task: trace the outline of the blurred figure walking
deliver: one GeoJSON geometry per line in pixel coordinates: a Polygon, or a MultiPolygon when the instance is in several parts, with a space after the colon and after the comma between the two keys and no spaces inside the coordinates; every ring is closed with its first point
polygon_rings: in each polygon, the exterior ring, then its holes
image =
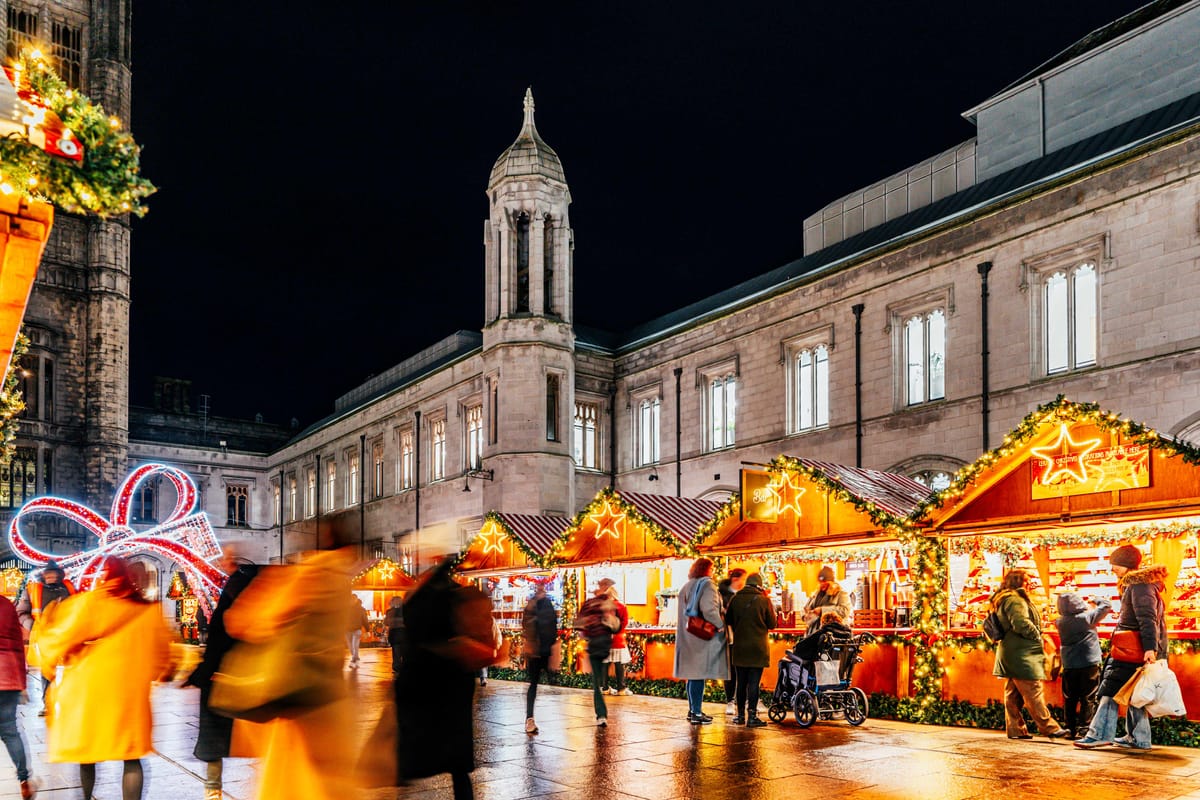
{"type": "Polygon", "coordinates": [[[351,669],[357,669],[359,665],[359,649],[363,632],[369,625],[369,618],[361,600],[358,596],[351,594],[348,627],[346,633],[346,640],[350,653],[350,661],[349,665],[351,669]]]}
{"type": "Polygon", "coordinates": [[[524,608],[522,621],[523,649],[529,686],[527,692],[525,733],[536,735],[539,731],[534,718],[534,707],[540,676],[557,666],[551,664],[553,647],[558,640],[558,618],[552,602],[547,595],[545,585],[536,583],[533,595],[524,608]]]}
{"type": "Polygon", "coordinates": [[[610,578],[602,578],[599,583],[606,591],[612,602],[614,612],[621,626],[613,634],[611,648],[605,664],[612,664],[613,674],[611,683],[606,670],[602,687],[611,695],[630,695],[634,693],[626,686],[625,665],[633,661],[627,645],[625,634],[629,619],[628,609],[618,598],[615,582],[610,578]]]}
{"type": "MultiPolygon", "coordinates": [[[[25,633],[25,639],[29,641],[34,626],[44,610],[52,603],[65,599],[77,591],[71,582],[66,580],[64,571],[55,560],[50,560],[42,570],[38,580],[28,582],[16,605],[16,610],[25,633]]],[[[47,712],[46,694],[50,684],[50,679],[42,678],[42,707],[39,712],[39,716],[45,716],[47,712]]]]}
{"type": "Polygon", "coordinates": [[[393,675],[398,674],[402,661],[405,636],[405,626],[402,599],[398,596],[394,596],[390,601],[389,607],[385,615],[385,624],[387,631],[388,642],[391,650],[393,675]]]}
{"type": "Polygon", "coordinates": [[[586,640],[597,726],[607,727],[607,710],[601,686],[605,679],[608,658],[612,648],[614,633],[620,626],[612,599],[607,590],[611,583],[606,584],[602,579],[592,597],[584,602],[575,618],[574,627],[581,631],[586,640]]]}
{"type": "Polygon", "coordinates": [[[220,800],[222,792],[223,759],[231,756],[232,719],[215,713],[209,707],[213,676],[218,670],[222,658],[236,641],[226,630],[224,617],[230,607],[258,572],[258,566],[244,557],[239,546],[234,543],[225,544],[218,567],[228,576],[208,626],[208,641],[200,664],[185,681],[184,686],[197,686],[200,690],[198,734],[193,753],[196,758],[206,763],[205,800],[220,800]]]}
{"type": "Polygon", "coordinates": [[[33,798],[37,792],[35,783],[30,776],[25,742],[17,720],[17,707],[26,695],[27,678],[23,632],[14,605],[6,598],[0,598],[0,735],[13,762],[22,800],[33,798]]]}
{"type": "Polygon", "coordinates": [[[70,664],[52,686],[47,745],[47,761],[78,763],[84,799],[90,800],[94,788],[97,762],[123,760],[122,800],[140,800],[144,781],[140,759],[152,751],[151,683],[169,678],[171,637],[163,621],[158,605],[144,600],[124,559],[111,556],[103,558],[95,587],[44,610],[39,621],[40,668],[47,678],[55,675],[58,664],[70,664]]]}

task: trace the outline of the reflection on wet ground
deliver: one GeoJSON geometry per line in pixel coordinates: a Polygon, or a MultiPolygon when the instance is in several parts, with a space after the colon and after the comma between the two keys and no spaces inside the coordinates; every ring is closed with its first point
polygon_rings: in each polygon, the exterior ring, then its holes
{"type": "MultiPolygon", "coordinates": [[[[756,730],[732,725],[718,704],[707,707],[715,724],[697,728],[686,723],[684,700],[638,697],[607,697],[609,727],[596,728],[589,692],[545,686],[539,690],[536,714],[540,734],[524,734],[525,685],[492,680],[477,693],[477,767],[474,778],[478,800],[518,800],[525,798],[644,800],[698,799],[709,800],[802,800],[806,798],[912,798],[922,800],[965,800],[969,798],[1061,798],[1065,800],[1200,798],[1200,749],[1159,748],[1144,754],[1115,750],[1079,751],[1067,743],[1039,738],[1029,741],[1007,740],[1001,732],[911,725],[873,720],[856,729],[839,720],[800,730],[791,720],[756,730]]],[[[197,691],[161,686],[155,690],[155,742],[158,753],[145,760],[148,800],[200,800],[204,765],[190,756],[195,739],[197,691]]],[[[38,800],[79,800],[80,790],[74,766],[43,764],[45,728],[36,702],[20,707],[21,721],[31,753],[32,769],[46,784],[38,800]]],[[[364,650],[362,668],[345,672],[357,698],[360,736],[364,739],[384,709],[391,681],[387,651],[364,650]]],[[[367,800],[451,800],[448,775],[398,788],[346,793],[367,800]]],[[[226,762],[226,796],[232,800],[255,798],[253,761],[233,759],[226,762]]],[[[99,766],[96,800],[118,800],[120,764],[99,766]]],[[[0,800],[19,796],[13,770],[0,755],[0,800]]]]}

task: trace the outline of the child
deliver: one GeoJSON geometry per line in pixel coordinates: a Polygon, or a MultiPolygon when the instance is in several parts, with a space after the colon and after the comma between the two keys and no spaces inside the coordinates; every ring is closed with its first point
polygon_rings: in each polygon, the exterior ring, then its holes
{"type": "Polygon", "coordinates": [[[1065,593],[1058,597],[1058,617],[1055,621],[1061,638],[1062,682],[1066,719],[1065,723],[1073,740],[1085,734],[1094,711],[1091,698],[1097,687],[1100,673],[1101,653],[1096,626],[1111,610],[1111,605],[1107,599],[1094,599],[1091,605],[1076,593],[1065,593]]]}

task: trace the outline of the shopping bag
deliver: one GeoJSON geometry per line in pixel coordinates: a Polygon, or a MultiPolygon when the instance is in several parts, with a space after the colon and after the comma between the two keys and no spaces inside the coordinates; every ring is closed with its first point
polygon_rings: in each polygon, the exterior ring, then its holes
{"type": "Polygon", "coordinates": [[[1186,712],[1177,678],[1164,660],[1158,660],[1144,667],[1142,678],[1134,688],[1129,705],[1143,709],[1153,716],[1183,716],[1186,712]]]}
{"type": "Polygon", "coordinates": [[[820,687],[838,685],[841,681],[839,666],[838,662],[823,660],[819,660],[815,662],[816,684],[820,687]]]}
{"type": "Polygon", "coordinates": [[[1127,682],[1118,691],[1114,696],[1114,701],[1121,705],[1129,706],[1132,695],[1139,680],[1141,679],[1144,669],[1143,667],[1138,667],[1127,682]]]}

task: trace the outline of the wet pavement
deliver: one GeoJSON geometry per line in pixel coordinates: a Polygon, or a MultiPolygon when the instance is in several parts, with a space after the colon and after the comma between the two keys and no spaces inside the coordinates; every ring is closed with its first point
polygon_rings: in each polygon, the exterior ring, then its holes
{"type": "MultiPolygon", "coordinates": [[[[492,680],[477,693],[477,768],[473,776],[478,800],[518,800],[522,798],[653,800],[702,798],[708,800],[900,798],[955,800],[1014,797],[1101,800],[1108,798],[1200,798],[1200,749],[1159,747],[1146,754],[1118,750],[1080,751],[1067,743],[1038,737],[1029,741],[1007,740],[1002,732],[926,726],[871,720],[856,729],[841,721],[820,722],[804,731],[791,720],[756,730],[732,725],[720,705],[705,706],[715,720],[711,726],[694,727],[685,722],[685,700],[640,697],[607,697],[609,727],[596,728],[589,691],[542,686],[535,709],[540,734],[524,734],[525,685],[492,680]]],[[[197,690],[165,686],[155,688],[155,754],[145,759],[147,800],[201,799],[204,764],[190,757],[195,738],[197,690]]],[[[31,754],[32,770],[43,782],[40,800],[82,797],[75,766],[43,763],[45,728],[36,702],[21,707],[20,719],[31,754]]],[[[391,675],[387,652],[365,650],[362,668],[346,673],[360,705],[359,736],[364,738],[384,709],[391,675]]],[[[347,793],[346,797],[367,800],[451,800],[449,778],[441,776],[399,788],[347,793]]],[[[226,797],[237,800],[255,799],[253,761],[226,760],[226,797]]],[[[119,800],[120,763],[99,765],[96,800],[119,800]]],[[[0,755],[0,800],[19,797],[13,769],[0,755]]]]}

